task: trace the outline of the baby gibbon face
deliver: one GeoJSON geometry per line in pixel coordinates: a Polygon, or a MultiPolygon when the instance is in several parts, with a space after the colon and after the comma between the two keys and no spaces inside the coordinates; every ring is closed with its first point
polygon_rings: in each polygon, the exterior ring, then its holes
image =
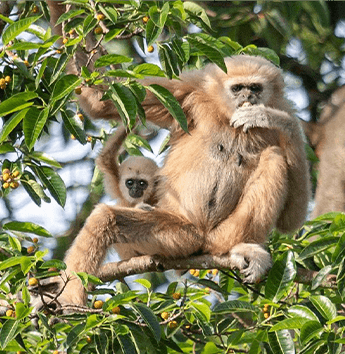
{"type": "Polygon", "coordinates": [[[155,191],[156,172],[158,167],[154,161],[145,157],[131,156],[121,164],[119,168],[120,182],[120,189],[123,196],[128,202],[137,204],[138,203],[147,201],[155,191]]]}

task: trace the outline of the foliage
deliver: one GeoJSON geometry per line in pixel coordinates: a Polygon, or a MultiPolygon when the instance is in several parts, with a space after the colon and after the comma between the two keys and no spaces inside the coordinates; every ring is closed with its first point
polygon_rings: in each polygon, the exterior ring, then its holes
{"type": "MultiPolygon", "coordinates": [[[[106,88],[105,97],[113,101],[126,125],[133,129],[147,120],[141,104],[148,89],[164,104],[183,129],[187,129],[183,112],[172,95],[159,85],[144,86],[136,80],[151,76],[176,77],[183,68],[199,68],[208,62],[213,62],[225,71],[224,57],[240,53],[263,55],[278,65],[279,58],[272,50],[251,45],[256,32],[265,38],[271,47],[279,52],[285,49],[287,37],[300,34],[313,68],[318,67],[326,52],[331,52],[336,62],[343,53],[334,35],[327,30],[328,18],[320,2],[296,2],[292,11],[287,4],[266,2],[262,6],[263,12],[253,13],[254,4],[234,7],[231,18],[208,17],[206,10],[197,3],[177,1],[161,2],[131,1],[98,1],[74,0],[74,8],[61,17],[65,40],[63,45],[45,24],[50,15],[46,3],[41,1],[39,7],[33,2],[18,3],[18,16],[0,16],[6,25],[1,36],[3,47],[0,53],[0,112],[3,122],[0,138],[1,168],[1,195],[5,200],[20,184],[35,204],[43,206],[52,199],[63,208],[67,196],[66,185],[56,170],[62,165],[40,149],[41,143],[50,139],[52,123],[59,122],[65,139],[75,139],[84,145],[104,140],[108,133],[102,130],[93,135],[95,128],[87,118],[80,119],[77,97],[84,87],[103,84],[106,88]],[[81,65],[78,75],[64,73],[67,63],[80,50],[87,54],[89,63],[96,58],[94,71],[81,65]],[[143,57],[156,55],[162,65],[141,62],[143,57]],[[93,49],[87,48],[85,39],[89,33],[97,39],[93,49]],[[132,52],[121,50],[123,41],[129,42],[132,52]],[[315,48],[319,40],[326,44],[321,52],[315,48]],[[96,56],[103,47],[108,48],[108,55],[96,56]],[[196,34],[189,30],[192,23],[200,29],[196,34]],[[134,53],[134,44],[144,51],[134,53]]],[[[143,292],[134,291],[119,282],[115,288],[101,288],[91,293],[90,309],[77,314],[62,315],[53,309],[45,308],[36,314],[31,302],[37,297],[28,286],[28,277],[43,281],[64,271],[64,265],[61,261],[45,259],[47,252],[39,250],[36,242],[32,243],[30,234],[49,238],[49,232],[36,224],[28,222],[5,222],[0,235],[0,299],[7,302],[1,317],[0,340],[1,352],[51,353],[56,350],[71,353],[223,353],[227,352],[270,353],[338,353],[342,352],[344,319],[341,306],[344,296],[344,238],[345,218],[344,214],[333,214],[311,222],[294,238],[273,233],[270,244],[275,263],[266,280],[254,285],[243,284],[237,274],[227,270],[216,272],[201,271],[169,285],[166,291],[158,292],[147,279],[137,280],[144,288],[143,292]],[[304,284],[299,277],[300,267],[317,272],[311,284],[304,284]],[[100,309],[92,309],[96,296],[110,297],[100,309]],[[21,293],[21,301],[10,295],[21,293]],[[38,330],[34,325],[33,317],[38,321],[38,330]]],[[[150,149],[149,143],[133,133],[124,145],[131,154],[140,154],[139,146],[150,149]]],[[[80,274],[84,281],[96,280],[80,274]]]]}
{"type": "MultiPolygon", "coordinates": [[[[8,231],[1,233],[0,298],[8,301],[1,318],[0,343],[3,352],[24,351],[30,353],[51,353],[55,350],[70,353],[218,353],[242,352],[249,353],[339,353],[343,351],[345,318],[342,304],[344,300],[345,265],[344,248],[345,215],[341,213],[331,213],[310,222],[294,237],[273,233],[269,245],[275,262],[266,279],[257,284],[244,284],[238,274],[229,270],[192,270],[179,281],[171,282],[164,291],[156,291],[147,279],[135,279],[143,290],[132,290],[119,281],[114,288],[105,286],[90,292],[88,307],[77,313],[62,316],[59,311],[47,307],[36,313],[30,304],[37,295],[32,292],[34,287],[28,285],[28,279],[37,278],[41,285],[49,277],[58,275],[57,267],[63,273],[65,266],[60,260],[43,261],[46,252],[39,250],[39,245],[31,240],[28,233],[49,236],[45,231],[30,223],[24,224],[14,222],[3,226],[8,231]],[[314,277],[300,277],[301,268],[307,269],[314,277]],[[21,302],[9,295],[21,293],[21,302]],[[39,327],[37,331],[33,325],[35,317],[39,327]],[[22,245],[25,240],[27,247],[22,245]]],[[[88,280],[85,274],[80,274],[81,278],[88,280]]]]}

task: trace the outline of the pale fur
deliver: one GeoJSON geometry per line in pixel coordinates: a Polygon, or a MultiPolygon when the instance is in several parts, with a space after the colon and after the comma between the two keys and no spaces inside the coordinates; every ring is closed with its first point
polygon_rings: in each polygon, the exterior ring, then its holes
{"type": "MultiPolygon", "coordinates": [[[[271,263],[270,256],[262,246],[268,234],[275,226],[286,233],[300,227],[305,219],[309,197],[309,175],[304,146],[304,139],[300,125],[283,93],[284,85],[280,69],[264,58],[242,55],[225,59],[227,74],[212,63],[202,69],[181,74],[179,80],[169,80],[165,78],[155,78],[143,81],[144,85],[159,84],[170,90],[179,102],[187,117],[189,134],[185,133],[176,121],[151,92],[147,92],[143,107],[149,120],[161,127],[168,128],[171,134],[171,148],[160,172],[158,207],[149,211],[98,204],[66,255],[67,271],[84,271],[96,275],[108,247],[114,244],[131,244],[133,252],[146,255],[157,255],[174,258],[187,257],[197,253],[221,255],[228,254],[234,265],[244,273],[246,281],[254,282],[266,272],[271,263]],[[236,82],[242,84],[259,83],[265,88],[254,106],[239,106],[229,88],[236,82]]],[[[100,106],[97,97],[101,96],[101,88],[94,88],[83,108],[93,118],[121,119],[110,101],[104,101],[100,106]]],[[[75,280],[67,284],[60,301],[79,303],[86,302],[85,293],[79,281],[75,280]]]]}

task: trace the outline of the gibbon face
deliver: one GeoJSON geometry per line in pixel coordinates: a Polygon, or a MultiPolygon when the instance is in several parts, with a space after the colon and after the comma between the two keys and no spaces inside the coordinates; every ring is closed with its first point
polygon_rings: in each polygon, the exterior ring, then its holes
{"type": "Polygon", "coordinates": [[[158,168],[154,161],[145,157],[138,157],[131,156],[119,166],[120,183],[119,185],[121,193],[126,200],[131,203],[137,203],[144,202],[150,199],[150,198],[155,191],[156,182],[156,177],[155,175],[158,168]]]}

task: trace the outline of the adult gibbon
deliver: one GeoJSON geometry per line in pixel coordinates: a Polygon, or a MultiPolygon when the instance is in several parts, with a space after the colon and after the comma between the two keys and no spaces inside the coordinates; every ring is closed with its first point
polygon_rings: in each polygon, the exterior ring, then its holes
{"type": "Polygon", "coordinates": [[[152,206],[157,203],[156,193],[156,189],[158,181],[156,174],[158,170],[158,166],[152,159],[141,156],[131,156],[118,165],[119,150],[127,135],[126,129],[121,125],[115,133],[106,143],[103,149],[97,158],[96,163],[100,171],[104,173],[104,178],[105,190],[112,198],[117,199],[117,205],[127,207],[139,207],[148,210],[152,210],[152,206]]]}
{"type": "MultiPolygon", "coordinates": [[[[82,271],[96,274],[108,248],[115,244],[130,244],[134,253],[176,258],[186,257],[198,253],[218,255],[228,254],[233,265],[243,273],[246,281],[253,282],[262,276],[270,265],[270,256],[262,246],[269,232],[275,227],[284,232],[292,231],[301,226],[305,218],[309,196],[309,176],[301,126],[283,92],[284,86],[281,70],[264,58],[243,55],[226,58],[227,74],[212,63],[202,69],[181,74],[179,80],[160,78],[144,81],[144,85],[159,84],[170,90],[179,102],[187,117],[189,134],[184,132],[162,104],[148,91],[143,105],[148,119],[158,125],[169,129],[171,133],[171,148],[160,172],[158,207],[151,211],[99,204],[91,214],[66,255],[67,272],[82,271]]],[[[79,280],[68,281],[59,301],[81,304],[86,300],[85,292],[79,280]]],[[[108,101],[106,113],[101,110],[106,106],[89,101],[94,118],[109,116],[119,121],[118,114],[108,101]]],[[[95,92],[94,99],[99,93],[95,92]]]]}

